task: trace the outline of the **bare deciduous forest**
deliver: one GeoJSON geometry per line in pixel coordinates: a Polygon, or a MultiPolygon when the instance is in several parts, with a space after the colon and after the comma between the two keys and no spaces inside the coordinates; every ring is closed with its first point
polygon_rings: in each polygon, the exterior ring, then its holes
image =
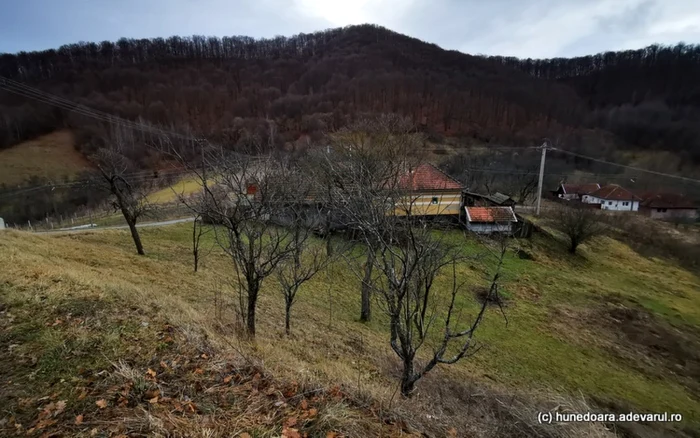
{"type": "MultiPolygon", "coordinates": [[[[457,136],[484,143],[503,142],[520,144],[554,134],[566,138],[569,146],[582,150],[592,140],[609,142],[608,133],[612,133],[617,146],[671,150],[696,161],[700,160],[700,133],[698,129],[700,94],[700,48],[695,46],[651,47],[634,51],[612,52],[579,58],[539,60],[473,56],[441,48],[377,26],[363,25],[261,40],[240,36],[219,38],[199,36],[79,43],[39,52],[0,55],[0,75],[132,120],[140,118],[161,125],[186,126],[213,141],[244,148],[256,142],[281,147],[289,142],[304,143],[319,140],[321,132],[339,128],[363,113],[400,113],[435,136],[457,136]],[[274,121],[278,129],[270,131],[269,123],[274,121]]],[[[52,107],[3,92],[0,108],[0,148],[67,125],[81,131],[80,149],[89,156],[95,131],[75,114],[65,114],[52,107]]]]}

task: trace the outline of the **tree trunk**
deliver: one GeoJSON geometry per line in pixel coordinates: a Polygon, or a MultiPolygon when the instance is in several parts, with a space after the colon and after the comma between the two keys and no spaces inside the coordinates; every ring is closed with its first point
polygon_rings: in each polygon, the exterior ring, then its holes
{"type": "Polygon", "coordinates": [[[288,301],[288,302],[285,303],[285,332],[287,336],[291,335],[290,321],[291,317],[291,311],[292,303],[288,301]]]}
{"type": "Polygon", "coordinates": [[[572,240],[569,250],[569,251],[571,254],[575,254],[578,246],[578,242],[572,240]]]}
{"type": "Polygon", "coordinates": [[[145,254],[138,231],[136,227],[136,222],[134,221],[129,220],[128,223],[129,228],[138,253],[140,255],[145,255],[145,254]]]}
{"type": "Polygon", "coordinates": [[[361,312],[360,321],[365,322],[370,321],[371,317],[371,282],[375,255],[372,249],[368,248],[367,257],[364,269],[364,277],[362,282],[361,297],[361,312]]]}
{"type": "Polygon", "coordinates": [[[255,337],[255,317],[256,309],[258,294],[258,287],[249,285],[248,293],[247,314],[247,333],[251,339],[255,337]]]}
{"type": "Polygon", "coordinates": [[[406,397],[410,397],[413,393],[415,389],[414,369],[413,362],[413,358],[407,358],[403,360],[403,369],[401,381],[401,391],[402,395],[406,397]]]}
{"type": "Polygon", "coordinates": [[[199,246],[199,242],[200,238],[197,234],[197,222],[200,216],[196,216],[193,225],[193,232],[192,236],[193,242],[193,246],[194,268],[194,272],[198,272],[199,246]]]}

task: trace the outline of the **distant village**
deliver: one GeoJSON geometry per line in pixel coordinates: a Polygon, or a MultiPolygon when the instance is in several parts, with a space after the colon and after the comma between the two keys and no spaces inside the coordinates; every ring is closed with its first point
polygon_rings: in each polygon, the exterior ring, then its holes
{"type": "Polygon", "coordinates": [[[551,193],[555,199],[566,202],[583,204],[592,208],[615,212],[636,212],[652,218],[662,220],[691,222],[698,219],[698,204],[693,200],[681,194],[669,192],[643,191],[633,191],[616,184],[601,185],[597,183],[590,184],[560,184],[558,188],[551,193]]]}

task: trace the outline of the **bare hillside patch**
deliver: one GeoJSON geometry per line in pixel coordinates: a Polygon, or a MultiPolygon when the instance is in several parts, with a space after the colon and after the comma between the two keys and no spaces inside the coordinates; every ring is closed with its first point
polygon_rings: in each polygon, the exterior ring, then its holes
{"type": "Polygon", "coordinates": [[[0,183],[10,186],[24,183],[32,177],[40,177],[55,180],[64,179],[92,166],[87,159],[76,150],[74,134],[68,130],[60,130],[19,144],[8,149],[0,150],[0,183]]]}

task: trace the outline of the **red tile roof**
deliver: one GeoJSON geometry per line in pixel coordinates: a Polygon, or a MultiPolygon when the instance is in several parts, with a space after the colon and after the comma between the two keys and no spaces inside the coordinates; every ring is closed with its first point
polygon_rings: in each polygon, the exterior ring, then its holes
{"type": "Polygon", "coordinates": [[[600,185],[596,183],[590,183],[588,184],[562,184],[562,187],[565,194],[588,194],[593,192],[599,189],[600,185]]]}
{"type": "Polygon", "coordinates": [[[465,207],[467,218],[469,222],[489,223],[510,222],[517,222],[517,219],[511,207],[465,207]]]}
{"type": "Polygon", "coordinates": [[[618,185],[614,184],[610,184],[602,187],[599,189],[588,194],[597,198],[608,200],[642,200],[640,198],[628,190],[618,185]]]}
{"type": "Polygon", "coordinates": [[[461,190],[463,185],[431,164],[426,163],[421,165],[399,179],[399,188],[406,189],[413,191],[432,190],[461,190]]]}
{"type": "Polygon", "coordinates": [[[681,194],[652,192],[647,192],[638,194],[643,200],[640,204],[640,206],[650,208],[670,208],[693,209],[698,208],[698,203],[691,199],[681,194]]]}

